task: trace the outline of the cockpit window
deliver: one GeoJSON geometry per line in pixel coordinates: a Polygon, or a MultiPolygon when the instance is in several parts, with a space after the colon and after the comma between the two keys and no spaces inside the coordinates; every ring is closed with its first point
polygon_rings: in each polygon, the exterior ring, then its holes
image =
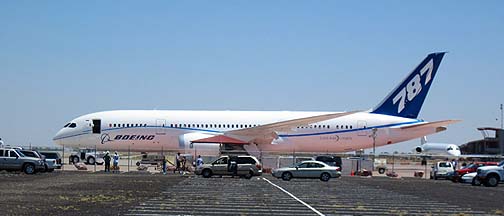
{"type": "Polygon", "coordinates": [[[68,127],[71,123],[68,123],[64,125],[64,128],[68,127]]]}
{"type": "Polygon", "coordinates": [[[69,123],[71,124],[67,127],[74,128],[76,127],[76,123],[69,123]]]}

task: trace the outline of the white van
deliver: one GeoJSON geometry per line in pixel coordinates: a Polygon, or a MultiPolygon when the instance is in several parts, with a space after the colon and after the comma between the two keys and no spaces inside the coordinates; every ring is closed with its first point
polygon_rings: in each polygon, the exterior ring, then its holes
{"type": "Polygon", "coordinates": [[[453,166],[451,162],[447,161],[440,161],[431,167],[430,178],[431,179],[437,180],[439,178],[447,178],[449,174],[453,173],[455,171],[453,166]]]}

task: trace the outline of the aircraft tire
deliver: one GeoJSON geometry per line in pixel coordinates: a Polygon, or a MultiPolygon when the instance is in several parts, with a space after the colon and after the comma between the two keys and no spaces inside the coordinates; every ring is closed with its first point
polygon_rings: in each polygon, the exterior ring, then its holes
{"type": "Polygon", "coordinates": [[[73,164],[75,164],[79,163],[80,160],[79,157],[75,156],[73,156],[72,160],[73,164]]]}
{"type": "Polygon", "coordinates": [[[385,169],[383,168],[379,168],[378,170],[379,174],[384,174],[385,173],[385,169]]]}

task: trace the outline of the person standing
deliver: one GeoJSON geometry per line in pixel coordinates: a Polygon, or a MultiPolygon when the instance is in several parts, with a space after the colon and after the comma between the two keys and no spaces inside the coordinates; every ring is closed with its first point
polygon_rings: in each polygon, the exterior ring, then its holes
{"type": "Polygon", "coordinates": [[[4,143],[0,137],[0,148],[3,148],[4,147],[4,143]]]}
{"type": "Polygon", "coordinates": [[[119,168],[118,166],[119,160],[119,156],[116,150],[113,157],[113,172],[115,173],[116,171],[119,172],[119,168]]]}
{"type": "Polygon", "coordinates": [[[103,159],[104,159],[105,167],[105,172],[110,172],[110,166],[111,158],[109,154],[109,151],[107,151],[104,156],[103,159]]]}
{"type": "Polygon", "coordinates": [[[185,175],[186,163],[186,157],[184,156],[182,156],[180,160],[181,171],[179,171],[180,174],[185,175]]]}
{"type": "Polygon", "coordinates": [[[201,155],[198,155],[198,157],[196,161],[196,168],[200,168],[204,163],[202,157],[201,159],[201,155]]]}
{"type": "Polygon", "coordinates": [[[180,162],[181,158],[180,156],[180,152],[178,152],[175,159],[176,163],[176,170],[175,168],[174,173],[177,171],[180,171],[180,162]]]}
{"type": "Polygon", "coordinates": [[[451,162],[454,169],[455,171],[457,169],[457,165],[458,165],[457,161],[454,159],[453,158],[451,162]]]}
{"type": "Polygon", "coordinates": [[[167,169],[166,164],[167,166],[166,156],[163,155],[163,159],[162,164],[163,174],[166,175],[166,170],[167,172],[166,167],[167,169]]]}

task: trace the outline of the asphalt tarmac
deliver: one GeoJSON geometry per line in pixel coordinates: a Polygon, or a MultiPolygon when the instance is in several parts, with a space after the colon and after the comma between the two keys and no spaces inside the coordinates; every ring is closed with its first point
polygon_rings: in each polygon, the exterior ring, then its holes
{"type": "Polygon", "coordinates": [[[326,182],[315,179],[294,179],[288,182],[276,179],[267,174],[249,180],[240,178],[216,177],[208,179],[190,175],[181,176],[171,173],[167,175],[135,172],[116,174],[98,172],[96,173],[71,171],[44,173],[33,175],[0,173],[0,215],[7,215],[504,215],[504,184],[495,188],[479,187],[449,182],[410,178],[396,179],[384,177],[374,177],[370,178],[346,176],[326,182]]]}

